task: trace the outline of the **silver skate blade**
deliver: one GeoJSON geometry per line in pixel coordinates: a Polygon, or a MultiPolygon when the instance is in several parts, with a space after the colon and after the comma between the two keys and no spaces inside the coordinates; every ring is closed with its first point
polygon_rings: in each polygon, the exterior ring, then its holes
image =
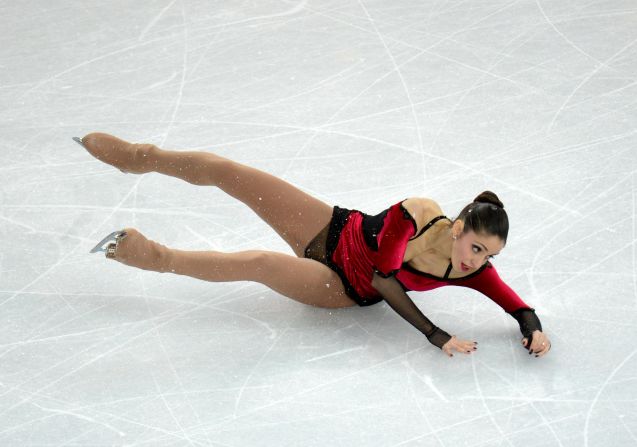
{"type": "MultiPolygon", "coordinates": [[[[84,144],[81,138],[77,137],[73,137],[71,138],[85,149],[88,150],[88,149],[84,144]]],[[[122,173],[127,174],[129,174],[128,173],[120,169],[119,169],[122,173]]]]}
{"type": "Polygon", "coordinates": [[[71,138],[84,148],[87,149],[83,142],[81,138],[77,137],[73,137],[71,138]]]}
{"type": "Polygon", "coordinates": [[[106,252],[108,247],[111,243],[117,243],[118,240],[123,238],[127,235],[125,231],[115,231],[107,236],[96,245],[90,252],[91,253],[106,252]]]}

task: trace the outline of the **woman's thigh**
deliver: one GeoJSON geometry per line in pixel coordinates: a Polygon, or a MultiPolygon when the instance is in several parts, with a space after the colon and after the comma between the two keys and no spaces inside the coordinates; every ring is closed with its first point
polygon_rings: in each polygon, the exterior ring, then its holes
{"type": "Polygon", "coordinates": [[[331,220],[333,207],[279,178],[266,172],[224,158],[219,169],[218,186],[227,193],[243,202],[248,206],[286,241],[297,256],[302,257],[304,250],[309,243],[331,220]]]}
{"type": "Polygon", "coordinates": [[[319,307],[333,308],[348,307],[356,305],[355,301],[348,297],[343,284],[338,274],[325,265],[317,261],[272,251],[252,250],[230,253],[211,251],[187,251],[175,249],[166,249],[166,267],[162,270],[203,280],[217,282],[250,281],[258,282],[287,297],[302,303],[319,307]]]}
{"type": "Polygon", "coordinates": [[[276,252],[259,251],[256,255],[257,259],[255,265],[260,266],[255,272],[254,280],[264,284],[282,295],[302,303],[314,306],[328,308],[337,308],[350,307],[358,304],[345,293],[345,288],[338,274],[324,264],[314,260],[296,257],[276,252]]]}

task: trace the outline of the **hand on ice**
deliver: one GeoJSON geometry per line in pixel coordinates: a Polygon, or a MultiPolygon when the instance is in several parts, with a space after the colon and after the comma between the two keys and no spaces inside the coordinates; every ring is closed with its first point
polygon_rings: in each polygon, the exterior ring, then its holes
{"type": "Polygon", "coordinates": [[[530,355],[534,353],[536,354],[535,357],[541,357],[548,353],[551,347],[550,341],[546,335],[542,332],[536,329],[531,336],[531,342],[529,347],[529,341],[526,337],[522,339],[522,345],[529,350],[530,355]]]}
{"type": "Polygon", "coordinates": [[[450,357],[453,356],[452,352],[453,350],[467,354],[469,354],[477,350],[477,342],[461,340],[456,338],[457,337],[453,336],[448,342],[443,345],[442,350],[444,352],[450,357]]]}

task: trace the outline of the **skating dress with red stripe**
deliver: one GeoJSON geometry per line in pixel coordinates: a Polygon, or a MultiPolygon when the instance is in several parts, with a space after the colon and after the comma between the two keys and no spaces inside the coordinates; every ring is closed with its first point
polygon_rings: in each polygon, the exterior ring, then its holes
{"type": "Polygon", "coordinates": [[[375,216],[371,216],[356,210],[351,210],[335,207],[334,220],[336,221],[331,245],[328,241],[328,265],[338,272],[344,282],[349,295],[362,306],[370,305],[382,301],[383,297],[370,285],[374,271],[384,277],[394,276],[406,291],[425,291],[449,285],[467,287],[481,292],[500,306],[508,313],[529,307],[509,286],[502,281],[492,264],[487,263],[474,273],[462,278],[449,278],[450,264],[445,277],[441,278],[416,270],[403,261],[408,242],[418,237],[444,216],[440,216],[432,220],[416,236],[417,226],[413,218],[403,206],[402,201],[375,216]]]}

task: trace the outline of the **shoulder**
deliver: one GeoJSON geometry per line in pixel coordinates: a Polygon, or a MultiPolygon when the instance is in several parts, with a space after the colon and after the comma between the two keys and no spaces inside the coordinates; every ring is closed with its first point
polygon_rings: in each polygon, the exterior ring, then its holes
{"type": "Polygon", "coordinates": [[[403,208],[409,213],[417,224],[418,229],[420,229],[434,218],[444,214],[438,203],[431,199],[422,197],[415,197],[404,200],[402,203],[403,208]]]}

